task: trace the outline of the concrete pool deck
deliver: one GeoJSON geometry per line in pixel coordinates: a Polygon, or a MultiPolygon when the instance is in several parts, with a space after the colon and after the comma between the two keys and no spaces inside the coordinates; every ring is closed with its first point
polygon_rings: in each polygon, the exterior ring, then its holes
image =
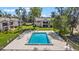
{"type": "Polygon", "coordinates": [[[10,50],[17,51],[15,50],[20,51],[18,50],[27,51],[31,51],[35,50],[42,51],[46,50],[51,51],[51,50],[58,51],[64,51],[65,49],[66,42],[64,41],[57,40],[53,38],[49,35],[48,36],[51,41],[53,44],[51,45],[25,45],[27,44],[30,37],[33,32],[46,32],[47,34],[51,32],[54,32],[52,31],[30,31],[32,32],[27,32],[22,34],[21,36],[22,37],[18,39],[18,37],[15,39],[2,50],[7,50],[5,51],[9,50],[12,51],[10,50]]]}

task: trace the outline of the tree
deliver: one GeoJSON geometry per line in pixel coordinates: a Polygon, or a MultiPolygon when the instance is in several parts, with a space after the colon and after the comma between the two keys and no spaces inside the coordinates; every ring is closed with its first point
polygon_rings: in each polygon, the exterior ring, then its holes
{"type": "Polygon", "coordinates": [[[3,13],[0,9],[0,17],[4,16],[3,15],[3,13]]]}
{"type": "Polygon", "coordinates": [[[64,9],[66,8],[62,7],[56,7],[57,11],[58,11],[59,15],[63,15],[64,13],[64,9]]]}
{"type": "Polygon", "coordinates": [[[59,14],[55,15],[55,18],[53,22],[53,27],[59,30],[59,32],[63,34],[67,34],[69,32],[68,29],[69,31],[68,26],[67,22],[68,22],[67,12],[66,8],[62,7],[56,7],[56,8],[58,12],[57,13],[59,14]]]}
{"type": "Polygon", "coordinates": [[[26,17],[26,12],[25,8],[20,7],[15,10],[16,14],[17,15],[19,19],[24,21],[26,17]]]}
{"type": "Polygon", "coordinates": [[[56,12],[51,12],[51,17],[54,18],[56,14],[54,13],[56,12]]]}
{"type": "Polygon", "coordinates": [[[31,14],[29,14],[32,19],[33,23],[33,26],[35,26],[34,23],[35,17],[40,17],[41,15],[42,8],[38,7],[32,7],[31,9],[30,7],[30,12],[29,13],[31,14]]]}
{"type": "Polygon", "coordinates": [[[66,8],[60,7],[56,7],[56,9],[57,9],[59,14],[55,16],[55,18],[53,22],[53,27],[59,30],[59,32],[62,32],[62,30],[65,34],[67,31],[70,32],[70,34],[74,34],[73,33],[74,28],[76,28],[78,23],[79,13],[79,8],[77,7],[64,7],[66,8]]]}
{"type": "MultiPolygon", "coordinates": [[[[58,15],[56,15],[54,20],[53,23],[53,27],[59,30],[60,33],[62,31],[64,27],[63,24],[63,20],[62,16],[64,15],[64,7],[56,7],[56,8],[58,12],[57,11],[58,15]]],[[[53,12],[53,14],[54,14],[54,13],[53,12]]]]}
{"type": "Polygon", "coordinates": [[[13,16],[11,14],[7,14],[6,17],[11,18],[13,16]]]}
{"type": "Polygon", "coordinates": [[[59,33],[62,28],[62,24],[60,18],[61,20],[60,16],[56,16],[54,20],[53,21],[53,28],[60,30],[59,31],[59,33]]]}
{"type": "Polygon", "coordinates": [[[68,8],[69,13],[68,11],[68,17],[69,21],[68,19],[68,24],[70,28],[70,33],[72,36],[74,28],[76,28],[78,23],[76,22],[78,22],[79,12],[79,8],[77,7],[72,7],[68,8]]]}
{"type": "Polygon", "coordinates": [[[23,8],[22,19],[25,23],[27,20],[27,13],[25,8],[23,8]]]}
{"type": "Polygon", "coordinates": [[[33,16],[31,12],[29,12],[28,15],[28,20],[29,22],[33,22],[33,19],[32,21],[33,17],[33,16]]]}

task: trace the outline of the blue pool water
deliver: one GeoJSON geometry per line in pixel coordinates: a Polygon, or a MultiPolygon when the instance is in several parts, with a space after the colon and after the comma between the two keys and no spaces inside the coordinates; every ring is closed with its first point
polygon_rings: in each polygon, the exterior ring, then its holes
{"type": "Polygon", "coordinates": [[[50,42],[46,33],[42,32],[36,32],[35,34],[34,32],[28,42],[28,44],[50,44],[50,42]]]}

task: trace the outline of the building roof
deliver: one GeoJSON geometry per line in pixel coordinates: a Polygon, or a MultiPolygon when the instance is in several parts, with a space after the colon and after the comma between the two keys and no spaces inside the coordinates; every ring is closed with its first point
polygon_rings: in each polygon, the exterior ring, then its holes
{"type": "Polygon", "coordinates": [[[35,21],[50,21],[46,18],[35,18],[35,21]]]}
{"type": "Polygon", "coordinates": [[[18,21],[20,19],[16,18],[10,18],[12,19],[5,17],[0,17],[0,22],[7,21],[18,21]]]}

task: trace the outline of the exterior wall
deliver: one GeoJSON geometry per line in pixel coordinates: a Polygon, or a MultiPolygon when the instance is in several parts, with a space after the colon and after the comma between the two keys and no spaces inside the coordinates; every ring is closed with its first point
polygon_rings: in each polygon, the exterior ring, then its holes
{"type": "Polygon", "coordinates": [[[4,18],[3,21],[0,22],[0,30],[3,31],[6,29],[12,29],[10,28],[15,27],[21,25],[22,25],[22,21],[19,21],[19,19],[13,18],[12,19],[8,18],[4,18]],[[3,26],[3,23],[7,23],[8,25],[3,26]],[[12,25],[11,23],[12,21],[12,25]]]}
{"type": "Polygon", "coordinates": [[[47,23],[49,24],[48,27],[52,26],[50,25],[50,21],[47,23]]]}
{"type": "Polygon", "coordinates": [[[14,27],[19,26],[19,19],[14,18],[10,19],[12,20],[13,24],[14,27]]]}
{"type": "Polygon", "coordinates": [[[37,27],[38,26],[42,27],[43,26],[43,22],[41,21],[37,22],[39,21],[35,21],[34,23],[37,27]]]}
{"type": "Polygon", "coordinates": [[[7,26],[9,30],[10,28],[10,22],[8,20],[7,24],[8,22],[8,26],[7,26]]]}
{"type": "Polygon", "coordinates": [[[24,24],[23,23],[23,21],[21,20],[17,20],[20,21],[20,25],[24,24]]]}
{"type": "Polygon", "coordinates": [[[3,21],[2,24],[3,31],[6,30],[10,29],[9,21],[3,21]],[[5,25],[3,25],[4,23],[5,25]],[[6,24],[7,24],[8,25],[6,25],[6,24]]]}
{"type": "Polygon", "coordinates": [[[14,27],[18,26],[19,26],[19,25],[18,21],[13,21],[13,26],[16,26],[14,27]]]}
{"type": "Polygon", "coordinates": [[[41,27],[43,27],[43,21],[41,21],[41,27]]]}
{"type": "Polygon", "coordinates": [[[48,21],[45,22],[44,20],[42,23],[42,27],[47,26],[45,27],[50,27],[50,22],[48,21]]]}
{"type": "Polygon", "coordinates": [[[44,27],[44,25],[48,27],[50,27],[50,21],[43,18],[35,18],[35,20],[34,24],[37,26],[44,27]],[[47,23],[46,24],[46,22],[47,22],[47,23]]]}
{"type": "Polygon", "coordinates": [[[3,30],[2,23],[0,23],[0,31],[2,31],[3,30]]]}

